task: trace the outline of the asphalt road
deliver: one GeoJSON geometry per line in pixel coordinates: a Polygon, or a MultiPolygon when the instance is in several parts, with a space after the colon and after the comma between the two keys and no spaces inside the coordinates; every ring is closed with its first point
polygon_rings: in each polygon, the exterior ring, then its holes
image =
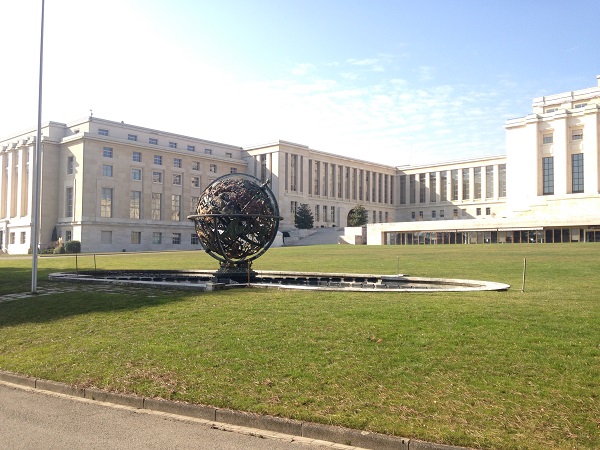
{"type": "Polygon", "coordinates": [[[131,450],[140,449],[197,449],[226,450],[247,449],[268,450],[305,450],[332,447],[326,444],[310,443],[308,439],[288,436],[257,430],[243,429],[233,426],[213,424],[204,421],[103,403],[0,383],[0,449],[54,450],[123,449],[131,450]],[[272,435],[266,438],[253,435],[272,435]]]}

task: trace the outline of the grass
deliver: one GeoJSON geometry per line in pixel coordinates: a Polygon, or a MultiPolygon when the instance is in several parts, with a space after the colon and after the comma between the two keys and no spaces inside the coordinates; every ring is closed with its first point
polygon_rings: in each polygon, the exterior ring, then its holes
{"type": "MultiPolygon", "coordinates": [[[[123,288],[108,290],[93,289],[0,302],[0,368],[73,384],[346,426],[442,443],[482,448],[525,449],[600,449],[600,301],[598,244],[582,244],[366,247],[340,246],[273,248],[254,264],[257,270],[329,271],[391,274],[399,271],[418,276],[484,279],[512,284],[509,292],[465,293],[388,293],[298,292],[250,289],[204,293],[123,288]],[[521,292],[523,257],[528,259],[526,292],[521,292]]],[[[214,269],[217,263],[202,252],[98,255],[95,262],[100,269],[214,269]]],[[[30,259],[0,258],[0,294],[30,290],[30,259]]],[[[53,271],[74,269],[74,257],[40,258],[40,281],[53,271]]],[[[93,256],[79,255],[79,268],[94,268],[93,256]]]]}

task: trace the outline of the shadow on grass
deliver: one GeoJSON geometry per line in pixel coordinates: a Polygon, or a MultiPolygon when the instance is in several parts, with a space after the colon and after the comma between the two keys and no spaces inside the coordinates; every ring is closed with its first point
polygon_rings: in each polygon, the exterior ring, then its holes
{"type": "Polygon", "coordinates": [[[139,289],[133,288],[122,288],[117,292],[97,292],[86,290],[28,297],[8,302],[0,303],[0,328],[28,323],[46,323],[70,317],[81,315],[133,310],[164,305],[185,299],[185,293],[181,292],[139,289]]]}

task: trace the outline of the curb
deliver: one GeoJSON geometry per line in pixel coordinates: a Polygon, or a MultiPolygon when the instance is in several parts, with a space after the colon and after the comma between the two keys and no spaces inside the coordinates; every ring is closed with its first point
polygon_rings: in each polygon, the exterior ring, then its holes
{"type": "Polygon", "coordinates": [[[116,393],[93,388],[79,388],[63,383],[24,376],[0,370],[0,381],[22,386],[101,402],[105,402],[123,406],[172,414],[226,424],[258,429],[273,432],[373,450],[468,450],[468,448],[434,443],[336,426],[301,421],[272,416],[219,408],[116,393]]]}

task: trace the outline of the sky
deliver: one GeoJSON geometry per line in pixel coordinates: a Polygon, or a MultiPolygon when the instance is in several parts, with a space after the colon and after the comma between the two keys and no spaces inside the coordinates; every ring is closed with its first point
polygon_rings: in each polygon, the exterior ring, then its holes
{"type": "MultiPolygon", "coordinates": [[[[244,147],[285,140],[322,151],[390,165],[412,165],[505,154],[505,121],[531,113],[532,98],[596,86],[600,68],[600,47],[597,42],[598,0],[581,0],[575,4],[557,0],[193,0],[45,0],[42,121],[70,122],[91,115],[117,121],[244,147]]],[[[0,139],[37,126],[41,0],[0,1],[1,36],[0,47],[0,139]]]]}

